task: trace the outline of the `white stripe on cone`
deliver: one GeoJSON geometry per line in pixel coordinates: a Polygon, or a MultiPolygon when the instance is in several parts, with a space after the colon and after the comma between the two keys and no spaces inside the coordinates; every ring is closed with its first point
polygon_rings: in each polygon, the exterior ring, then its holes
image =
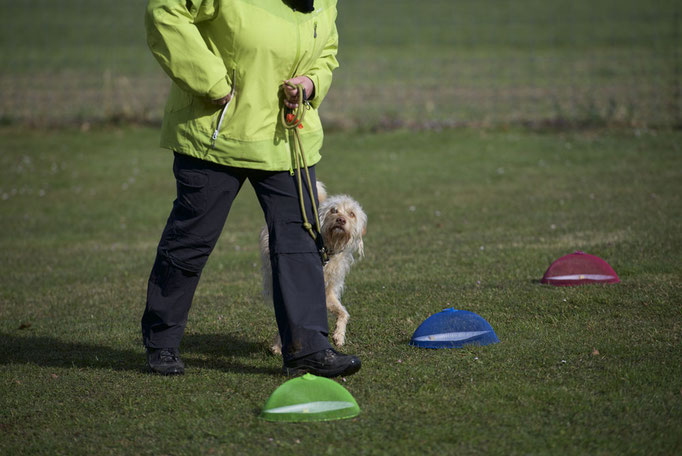
{"type": "Polygon", "coordinates": [[[614,279],[615,277],[611,275],[591,274],[576,274],[572,275],[567,275],[559,276],[547,277],[547,280],[567,281],[572,280],[606,280],[614,279]]]}
{"type": "Polygon", "coordinates": [[[318,413],[354,407],[354,404],[344,401],[317,401],[291,405],[289,406],[284,406],[266,410],[263,412],[276,414],[285,413],[318,413]]]}
{"type": "Polygon", "coordinates": [[[460,341],[469,339],[490,332],[488,331],[470,331],[468,332],[454,332],[434,334],[414,338],[415,341],[460,341]]]}

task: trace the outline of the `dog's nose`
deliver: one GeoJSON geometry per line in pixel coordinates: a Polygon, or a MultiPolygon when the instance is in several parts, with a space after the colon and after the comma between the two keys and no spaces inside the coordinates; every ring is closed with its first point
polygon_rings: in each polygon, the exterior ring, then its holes
{"type": "Polygon", "coordinates": [[[342,225],[342,226],[346,224],[346,219],[342,217],[338,217],[336,222],[338,223],[336,224],[342,225]]]}

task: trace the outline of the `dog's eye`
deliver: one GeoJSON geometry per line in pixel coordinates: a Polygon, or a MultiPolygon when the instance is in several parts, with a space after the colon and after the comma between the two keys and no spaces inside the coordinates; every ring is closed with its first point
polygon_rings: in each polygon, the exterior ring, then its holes
{"type": "Polygon", "coordinates": [[[330,211],[332,214],[336,214],[338,212],[337,208],[334,207],[330,209],[330,211]]]}
{"type": "Polygon", "coordinates": [[[351,218],[355,218],[355,213],[351,211],[349,214],[351,218]]]}

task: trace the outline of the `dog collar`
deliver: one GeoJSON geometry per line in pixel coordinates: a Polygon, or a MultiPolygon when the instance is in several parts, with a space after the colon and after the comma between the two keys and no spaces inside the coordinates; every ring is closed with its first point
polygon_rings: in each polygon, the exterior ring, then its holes
{"type": "Polygon", "coordinates": [[[327,254],[330,256],[332,256],[342,252],[345,250],[345,246],[343,249],[336,251],[329,249],[327,249],[327,254]]]}

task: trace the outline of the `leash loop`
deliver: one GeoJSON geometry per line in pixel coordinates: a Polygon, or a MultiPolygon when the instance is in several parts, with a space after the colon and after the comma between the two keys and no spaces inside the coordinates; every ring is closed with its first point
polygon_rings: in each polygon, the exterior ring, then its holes
{"type": "Polygon", "coordinates": [[[329,261],[328,252],[323,242],[319,220],[319,216],[315,199],[308,166],[304,153],[299,131],[303,127],[302,122],[309,105],[305,96],[305,91],[302,84],[293,84],[287,81],[283,83],[291,88],[297,90],[298,96],[298,105],[296,109],[292,110],[284,106],[280,112],[281,121],[284,128],[289,131],[292,151],[292,161],[296,171],[299,200],[303,222],[303,227],[308,232],[315,242],[324,265],[329,261]],[[315,230],[313,230],[313,226],[308,220],[304,202],[301,172],[301,168],[305,169],[305,174],[315,221],[315,230]]]}

